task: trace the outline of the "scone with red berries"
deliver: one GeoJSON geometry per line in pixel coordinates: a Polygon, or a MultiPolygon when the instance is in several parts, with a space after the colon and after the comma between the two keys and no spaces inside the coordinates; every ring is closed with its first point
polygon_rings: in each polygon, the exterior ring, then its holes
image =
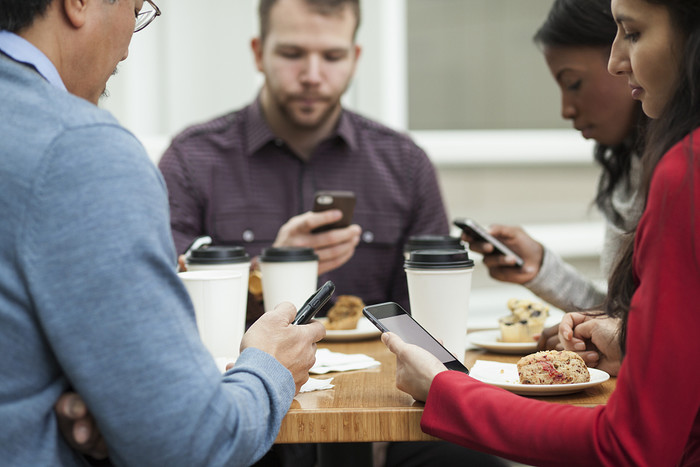
{"type": "Polygon", "coordinates": [[[543,385],[562,384],[581,383],[590,381],[590,373],[583,360],[576,352],[551,350],[549,351],[542,351],[528,355],[520,359],[517,364],[517,368],[521,384],[532,384],[543,385]]]}

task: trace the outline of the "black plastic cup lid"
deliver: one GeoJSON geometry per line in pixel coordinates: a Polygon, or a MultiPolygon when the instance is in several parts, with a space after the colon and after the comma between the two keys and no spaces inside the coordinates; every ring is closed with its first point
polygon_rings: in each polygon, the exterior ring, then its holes
{"type": "Polygon", "coordinates": [[[404,251],[407,252],[418,250],[449,249],[461,249],[462,246],[460,238],[454,237],[447,235],[419,235],[409,237],[404,247],[404,251]]]}
{"type": "Polygon", "coordinates": [[[209,264],[214,265],[219,264],[242,263],[249,262],[250,258],[243,246],[230,246],[220,245],[216,246],[206,245],[192,251],[187,261],[189,264],[209,264]]]}
{"type": "Polygon", "coordinates": [[[263,250],[260,256],[260,261],[265,262],[291,262],[312,261],[316,261],[319,259],[312,248],[298,247],[271,247],[263,250]]]}
{"type": "Polygon", "coordinates": [[[452,249],[450,250],[420,250],[412,251],[410,255],[410,259],[406,261],[404,265],[406,269],[446,269],[469,268],[474,266],[474,261],[469,258],[466,250],[460,249],[452,249]]]}

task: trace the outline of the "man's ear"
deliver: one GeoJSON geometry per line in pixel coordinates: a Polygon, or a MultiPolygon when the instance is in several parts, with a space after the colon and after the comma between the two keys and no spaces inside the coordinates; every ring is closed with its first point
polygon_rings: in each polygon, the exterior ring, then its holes
{"type": "Polygon", "coordinates": [[[362,48],[360,45],[356,44],[354,45],[355,59],[356,63],[359,59],[362,53],[362,48]]]}
{"type": "Polygon", "coordinates": [[[59,0],[63,5],[63,10],[68,21],[73,27],[78,28],[82,27],[86,23],[87,19],[88,6],[91,0],[59,0]]]}
{"type": "Polygon", "coordinates": [[[263,42],[260,37],[256,37],[251,40],[251,47],[254,57],[256,67],[258,71],[263,72],[263,58],[262,60],[263,52],[263,46],[264,48],[263,42]]]}

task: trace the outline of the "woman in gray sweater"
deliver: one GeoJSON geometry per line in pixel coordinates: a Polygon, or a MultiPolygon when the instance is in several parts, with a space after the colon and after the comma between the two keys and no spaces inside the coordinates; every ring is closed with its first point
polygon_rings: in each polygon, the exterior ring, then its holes
{"type": "MultiPolygon", "coordinates": [[[[555,0],[547,18],[534,37],[535,42],[542,50],[549,68],[561,91],[562,101],[562,117],[570,120],[583,137],[596,140],[594,158],[602,167],[595,203],[606,220],[605,242],[601,257],[601,270],[607,277],[624,235],[634,229],[642,212],[643,200],[637,194],[640,177],[641,132],[647,122],[639,104],[632,99],[626,79],[610,75],[606,69],[611,47],[617,28],[611,13],[609,0],[591,0],[597,7],[592,9],[589,1],[584,4],[576,0],[555,0]]],[[[542,299],[567,312],[591,309],[601,305],[605,297],[605,289],[580,273],[556,254],[532,238],[521,227],[494,225],[489,231],[526,261],[522,268],[514,267],[514,259],[495,254],[490,244],[470,242],[470,249],[482,253],[491,276],[498,280],[522,284],[542,299]]],[[[555,348],[558,341],[555,331],[545,332],[539,348],[555,348]]],[[[595,355],[591,353],[586,363],[594,364],[595,355]]]]}

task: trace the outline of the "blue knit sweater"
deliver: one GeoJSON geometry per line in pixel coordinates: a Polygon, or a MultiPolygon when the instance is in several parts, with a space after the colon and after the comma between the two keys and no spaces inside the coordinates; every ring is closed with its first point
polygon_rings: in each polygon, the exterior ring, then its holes
{"type": "Polygon", "coordinates": [[[235,368],[222,377],[198,336],[192,305],[175,272],[175,254],[169,229],[167,196],[162,179],[138,141],[107,112],[50,85],[31,67],[17,63],[0,53],[0,464],[5,465],[81,465],[84,459],[72,452],[59,433],[52,406],[60,395],[71,386],[84,397],[106,440],[114,463],[122,465],[245,465],[257,460],[271,445],[295,392],[291,374],[268,354],[251,348],[242,353],[235,368]]]}

